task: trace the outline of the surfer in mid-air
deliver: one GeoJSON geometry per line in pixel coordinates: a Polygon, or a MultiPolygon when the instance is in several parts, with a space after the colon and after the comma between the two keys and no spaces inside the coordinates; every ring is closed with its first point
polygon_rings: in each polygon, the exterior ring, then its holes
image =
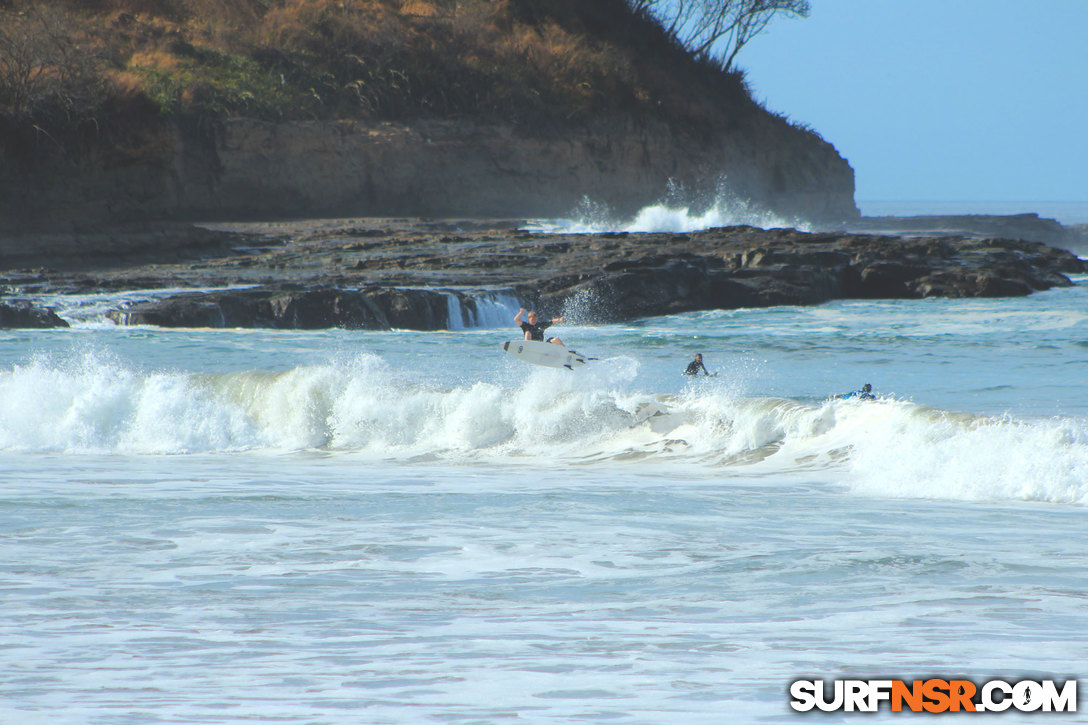
{"type": "Polygon", "coordinates": [[[704,375],[709,376],[710,374],[705,367],[701,353],[697,353],[693,361],[689,363],[683,374],[689,376],[697,376],[700,369],[703,371],[704,375]]]}
{"type": "Polygon", "coordinates": [[[524,340],[537,341],[543,341],[561,346],[565,344],[557,337],[549,337],[545,339],[544,330],[554,324],[558,324],[564,321],[564,316],[553,318],[549,321],[540,321],[536,311],[528,312],[527,321],[522,321],[521,317],[527,313],[524,308],[520,308],[513,321],[524,331],[524,340]]]}

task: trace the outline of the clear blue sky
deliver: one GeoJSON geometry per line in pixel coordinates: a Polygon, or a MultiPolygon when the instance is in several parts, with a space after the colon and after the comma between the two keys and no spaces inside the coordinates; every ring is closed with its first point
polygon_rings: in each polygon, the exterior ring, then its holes
{"type": "Polygon", "coordinates": [[[743,50],[736,63],[745,69],[753,95],[771,110],[812,127],[837,148],[855,169],[857,201],[1088,201],[1088,0],[813,0],[809,18],[778,18],[743,50]]]}

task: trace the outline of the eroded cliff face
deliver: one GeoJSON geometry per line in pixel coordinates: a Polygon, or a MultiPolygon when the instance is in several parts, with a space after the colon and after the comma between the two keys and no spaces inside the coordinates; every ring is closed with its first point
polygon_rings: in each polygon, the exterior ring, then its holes
{"type": "Polygon", "coordinates": [[[274,123],[239,118],[198,127],[171,123],[156,154],[133,163],[93,155],[76,163],[46,163],[17,176],[9,168],[2,171],[4,219],[57,226],[153,219],[213,219],[364,215],[548,217],[568,215],[584,196],[626,214],[662,199],[670,180],[697,196],[711,197],[724,178],[732,194],[788,218],[828,222],[856,219],[853,170],[830,144],[768,115],[703,138],[678,132],[666,124],[613,120],[556,131],[546,136],[522,134],[511,127],[452,121],[405,124],[357,121],[274,123]]]}
{"type": "Polygon", "coordinates": [[[712,194],[724,176],[732,192],[787,217],[824,220],[855,219],[853,171],[829,144],[791,128],[762,124],[725,133],[709,142],[678,136],[666,126],[615,121],[577,128],[547,138],[521,135],[508,126],[483,126],[467,122],[434,122],[411,125],[354,122],[274,124],[239,119],[222,124],[217,131],[213,164],[219,169],[203,189],[187,181],[179,189],[179,199],[193,211],[213,208],[218,215],[280,213],[309,215],[326,213],[540,217],[568,215],[583,196],[628,213],[661,199],[671,179],[698,194],[712,194]]]}

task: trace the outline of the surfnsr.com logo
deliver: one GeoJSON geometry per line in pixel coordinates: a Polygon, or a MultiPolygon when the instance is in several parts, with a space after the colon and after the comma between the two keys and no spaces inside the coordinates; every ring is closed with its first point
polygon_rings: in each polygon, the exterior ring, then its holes
{"type": "Polygon", "coordinates": [[[813,711],[877,712],[885,702],[892,712],[918,712],[935,713],[958,712],[1002,712],[1012,710],[1023,712],[1077,712],[1077,680],[1071,679],[1059,685],[1055,680],[1022,680],[1014,682],[993,679],[978,685],[967,679],[931,679],[924,680],[834,680],[826,683],[821,680],[796,680],[789,686],[790,705],[794,711],[805,712],[813,711]]]}

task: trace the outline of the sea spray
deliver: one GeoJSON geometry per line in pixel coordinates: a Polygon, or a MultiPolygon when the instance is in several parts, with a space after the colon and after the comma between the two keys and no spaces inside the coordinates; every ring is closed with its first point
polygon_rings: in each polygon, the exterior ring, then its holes
{"type": "Polygon", "coordinates": [[[733,192],[724,176],[720,181],[711,200],[701,203],[692,200],[671,182],[663,201],[641,208],[632,218],[621,218],[605,205],[584,197],[568,219],[536,220],[527,225],[527,229],[540,232],[562,234],[619,232],[672,233],[686,233],[720,227],[745,225],[764,229],[789,228],[809,231],[813,228],[807,221],[795,218],[785,218],[770,210],[763,208],[733,192]]]}
{"type": "Polygon", "coordinates": [[[1006,417],[972,416],[903,403],[881,405],[873,410],[860,404],[840,424],[851,440],[851,486],[857,491],[883,496],[967,500],[1021,500],[1088,505],[1088,421],[1076,418],[1057,418],[1028,422],[1006,417]]]}
{"type": "Polygon", "coordinates": [[[46,357],[35,358],[31,363],[0,372],[0,450],[80,452],[182,453],[198,451],[227,451],[255,447],[261,444],[242,412],[194,385],[192,375],[180,373],[141,373],[103,353],[89,352],[77,358],[58,362],[46,357]]]}
{"type": "Polygon", "coordinates": [[[544,456],[555,464],[643,461],[725,476],[737,473],[783,473],[816,469],[842,469],[851,490],[874,496],[979,500],[1022,500],[1088,504],[1088,423],[1079,417],[1030,421],[959,414],[896,400],[810,402],[745,394],[726,379],[695,380],[676,395],[634,389],[640,367],[636,359],[617,355],[576,372],[526,367],[524,375],[505,381],[476,380],[453,386],[422,380],[391,368],[380,356],[362,353],[286,370],[198,373],[136,370],[106,355],[89,353],[74,359],[38,358],[0,373],[0,451],[143,454],[219,453],[252,450],[325,450],[376,460],[417,460],[530,462],[544,456]]]}

